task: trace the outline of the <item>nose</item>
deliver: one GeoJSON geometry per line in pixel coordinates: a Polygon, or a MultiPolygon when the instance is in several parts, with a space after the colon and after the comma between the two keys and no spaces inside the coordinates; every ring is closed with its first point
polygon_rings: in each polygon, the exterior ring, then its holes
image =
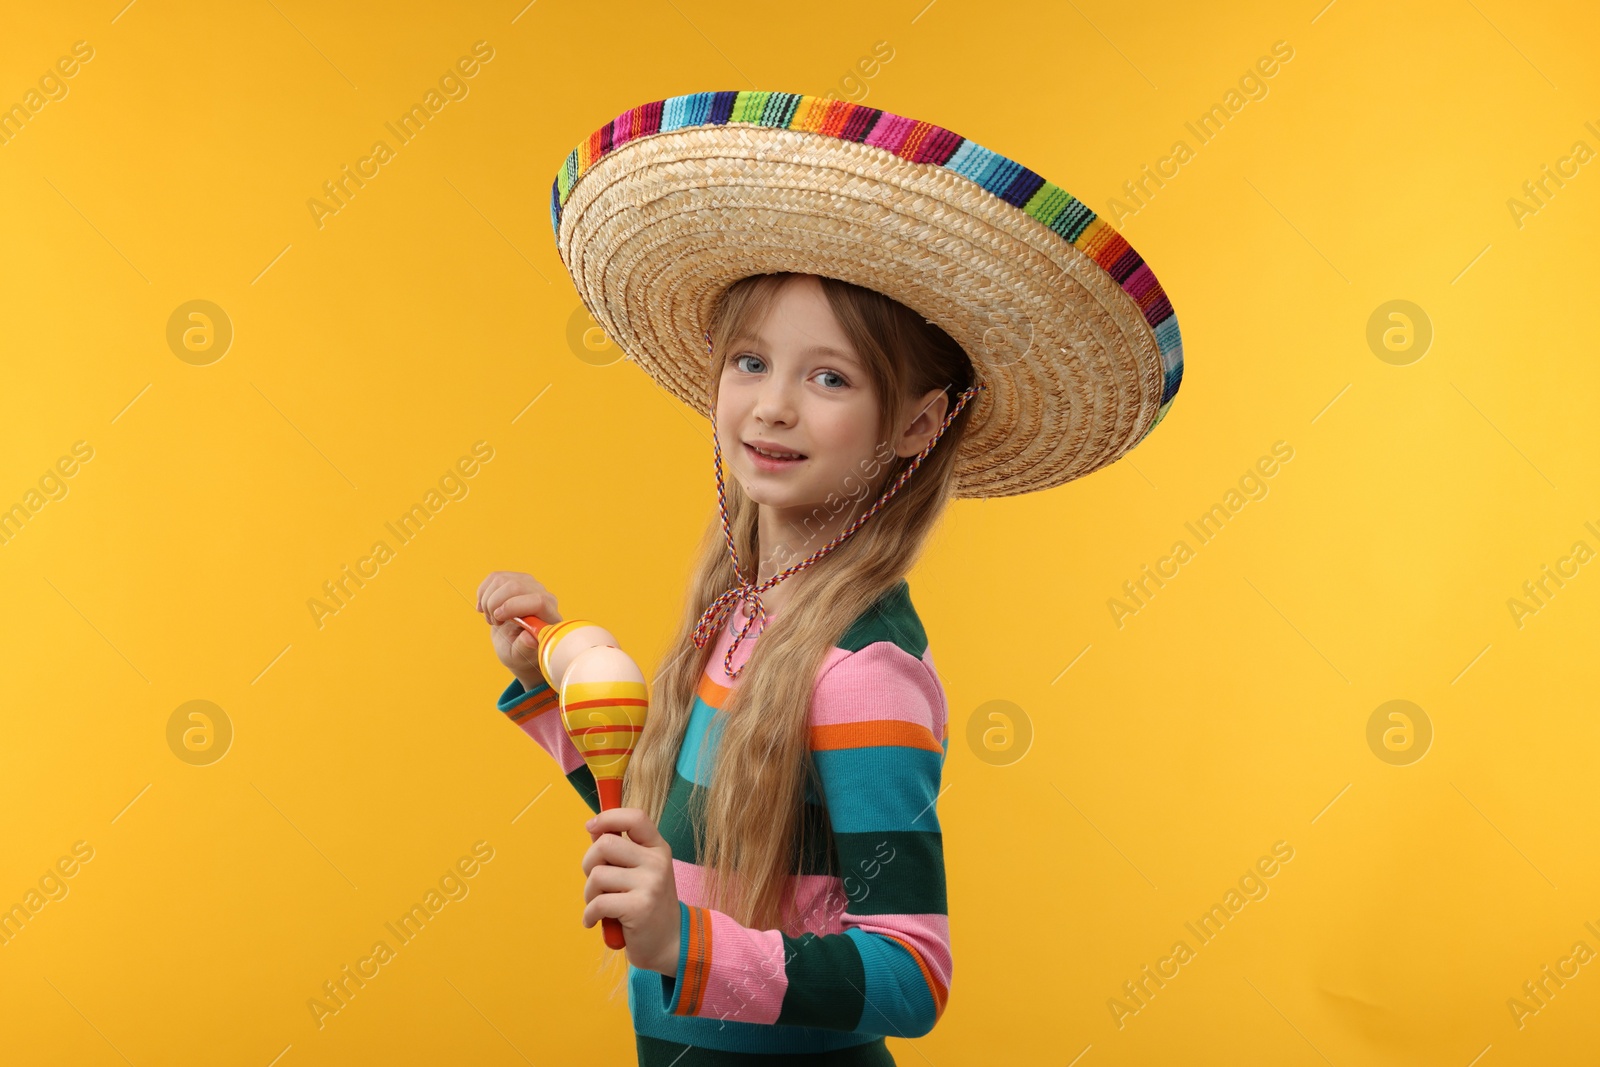
{"type": "Polygon", "coordinates": [[[776,374],[769,374],[759,386],[752,412],[757,420],[767,425],[792,425],[795,417],[795,409],[792,384],[776,374]]]}

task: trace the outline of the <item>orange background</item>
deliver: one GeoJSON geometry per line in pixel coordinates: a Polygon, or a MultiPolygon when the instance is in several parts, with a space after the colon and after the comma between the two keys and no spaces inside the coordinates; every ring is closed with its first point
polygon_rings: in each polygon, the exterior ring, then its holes
{"type": "Polygon", "coordinates": [[[628,106],[681,93],[754,88],[838,95],[942,125],[1031,167],[1116,222],[1170,292],[1185,338],[1185,381],[1168,419],[1125,461],[1047,494],[957,503],[910,582],[953,708],[943,800],[956,973],[947,1013],[927,1038],[889,1042],[900,1063],[1573,1065],[1593,1062],[1600,974],[1573,949],[1600,950],[1593,770],[1600,532],[1590,320],[1600,199],[1596,16],[1588,5],[1257,3],[1227,7],[855,2],[781,11],[713,2],[328,6],[285,0],[227,6],[116,1],[18,10],[0,41],[0,103],[40,103],[0,147],[8,253],[0,264],[6,376],[0,432],[0,507],[28,509],[0,549],[7,657],[0,907],[55,891],[0,950],[5,1062],[40,1064],[632,1063],[626,999],[610,999],[598,931],[581,929],[585,810],[543,753],[493,708],[505,680],[472,600],[489,570],[531,570],[576,614],[607,624],[650,671],[678,607],[685,558],[714,506],[709,429],[589,331],[549,234],[548,185],[571,147],[628,106]],[[466,856],[465,892],[321,1026],[307,1004],[466,856]],[[493,53],[409,144],[385,130],[481,40],[493,53]],[[382,137],[395,151],[335,214],[307,207],[382,137]],[[394,552],[336,613],[307,607],[381,538],[394,552]],[[1142,1004],[1124,992],[1182,939],[1193,955],[1142,1004]],[[208,300],[216,336],[168,341],[175,311],[208,300]],[[1226,928],[1207,944],[1186,929],[1244,880],[1226,928]],[[385,528],[436,489],[437,513],[404,545],[385,528]],[[1573,975],[1534,1012],[1513,1009],[1546,965],[1573,975]],[[1227,523],[1204,544],[1185,527],[1219,503],[1227,523]],[[1165,161],[1168,178],[1134,205],[1124,187],[1165,161]],[[1171,577],[1136,604],[1124,591],[1149,565],[1171,577]],[[184,738],[187,703],[208,701],[211,733],[184,738]],[[1216,104],[1228,121],[1204,143],[1187,127],[1216,104]],[[49,80],[79,40],[93,56],[49,80]],[[1292,57],[1247,80],[1280,41],[1292,57]],[[1249,477],[1279,441],[1293,456],[1249,477]]]}

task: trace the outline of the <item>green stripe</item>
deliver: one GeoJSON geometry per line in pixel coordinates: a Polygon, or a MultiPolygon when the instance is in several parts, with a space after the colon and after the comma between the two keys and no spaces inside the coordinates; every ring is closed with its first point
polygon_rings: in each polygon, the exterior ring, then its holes
{"type": "Polygon", "coordinates": [[[820,1053],[805,1052],[783,1053],[730,1052],[664,1040],[636,1033],[636,1056],[639,1067],[768,1067],[778,1065],[785,1067],[895,1067],[895,1061],[882,1037],[851,1047],[820,1053]]]}
{"type": "Polygon", "coordinates": [[[863,612],[847,630],[836,644],[845,651],[856,652],[875,642],[889,641],[899,646],[913,657],[920,660],[928,646],[927,636],[911,603],[908,581],[902,579],[900,583],[863,612]]]}
{"type": "Polygon", "coordinates": [[[1064,210],[1073,202],[1074,198],[1064,190],[1046,180],[1024,206],[1024,211],[1047,226],[1051,225],[1060,214],[1064,210]]]}
{"type": "Polygon", "coordinates": [[[759,123],[767,100],[771,91],[740,91],[737,96],[728,121],[737,122],[759,123]]]}
{"type": "Polygon", "coordinates": [[[601,810],[596,782],[591,769],[584,763],[565,776],[592,811],[598,814],[601,810]]]}
{"type": "Polygon", "coordinates": [[[843,869],[843,891],[847,899],[846,909],[851,915],[948,914],[941,831],[876,831],[835,835],[843,869]]]}
{"type": "Polygon", "coordinates": [[[776,1025],[799,1025],[853,1031],[858,1028],[864,1007],[866,982],[865,968],[856,943],[846,934],[819,935],[808,933],[796,938],[781,934],[785,951],[787,987],[776,1025]]]}
{"type": "Polygon", "coordinates": [[[762,124],[778,128],[789,128],[800,103],[800,94],[773,92],[770,97],[762,119],[762,124]]]}

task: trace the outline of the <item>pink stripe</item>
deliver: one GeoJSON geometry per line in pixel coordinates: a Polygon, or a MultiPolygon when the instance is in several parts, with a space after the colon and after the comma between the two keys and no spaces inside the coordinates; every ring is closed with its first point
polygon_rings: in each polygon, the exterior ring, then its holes
{"type": "MultiPolygon", "coordinates": [[[[791,876],[785,886],[784,911],[781,932],[795,937],[805,932],[824,933],[843,932],[845,911],[850,902],[845,893],[842,878],[825,875],[791,876]]],[[[675,884],[680,900],[692,906],[711,907],[708,873],[703,866],[674,858],[673,863],[675,884]]]]}
{"type": "Polygon", "coordinates": [[[867,933],[892,935],[912,944],[921,955],[924,962],[943,987],[949,988],[953,968],[948,915],[933,913],[925,914],[848,916],[849,925],[867,933]]]}
{"type": "Polygon", "coordinates": [[[1149,268],[1147,263],[1142,263],[1122,284],[1123,289],[1137,301],[1148,291],[1157,285],[1156,278],[1149,268]]]}
{"type": "Polygon", "coordinates": [[[786,963],[782,935],[777,931],[756,931],[741,926],[720,912],[711,909],[711,966],[699,1016],[751,1023],[774,1024],[780,1014],[787,987],[786,963]]]}
{"type": "Polygon", "coordinates": [[[881,116],[864,142],[897,153],[911,130],[915,125],[915,120],[905,117],[886,113],[881,116]]]}
{"type": "Polygon", "coordinates": [[[555,759],[564,774],[568,774],[584,764],[583,758],[569,737],[562,722],[559,708],[553,707],[529,720],[519,724],[526,734],[555,759]]]}
{"type": "Polygon", "coordinates": [[[900,720],[930,728],[936,738],[942,738],[944,698],[928,654],[917,660],[898,645],[881,640],[854,652],[827,673],[813,692],[810,725],[829,725],[876,720],[900,720]]]}

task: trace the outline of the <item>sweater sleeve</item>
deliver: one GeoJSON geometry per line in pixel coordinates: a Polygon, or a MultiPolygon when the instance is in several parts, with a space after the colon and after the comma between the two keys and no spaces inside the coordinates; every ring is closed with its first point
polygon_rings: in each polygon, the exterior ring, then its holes
{"type": "Polygon", "coordinates": [[[943,1013],[953,975],[941,833],[935,808],[947,744],[948,705],[926,652],[920,660],[893,642],[877,641],[836,661],[819,677],[811,708],[810,741],[841,866],[840,884],[828,896],[828,914],[806,916],[804,927],[842,928],[842,932],[788,934],[744,927],[722,912],[680,902],[680,946],[676,974],[661,978],[666,1013],[912,1038],[928,1034],[943,1013]]]}
{"type": "Polygon", "coordinates": [[[592,811],[599,814],[600,804],[594,776],[569,736],[562,721],[557,693],[542,679],[532,690],[524,688],[521,680],[514,677],[497,702],[498,709],[514,722],[553,758],[569,782],[592,811]]]}

